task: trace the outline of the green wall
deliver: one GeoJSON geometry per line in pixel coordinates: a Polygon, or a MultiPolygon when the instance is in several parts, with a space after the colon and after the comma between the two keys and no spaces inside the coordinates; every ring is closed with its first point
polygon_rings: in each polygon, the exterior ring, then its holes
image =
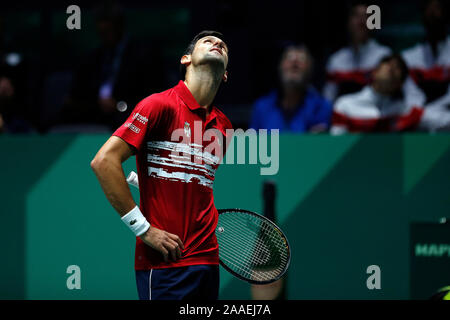
{"type": "MultiPolygon", "coordinates": [[[[353,135],[334,137],[326,135],[280,136],[280,169],[276,176],[260,176],[260,165],[222,165],[216,174],[215,199],[217,208],[236,207],[262,212],[262,182],[267,179],[277,182],[276,208],[279,222],[289,239],[292,249],[292,257],[287,290],[289,299],[409,299],[409,223],[413,221],[436,221],[440,216],[450,216],[450,135],[411,135],[353,135]],[[381,290],[368,290],[366,286],[366,267],[374,264],[381,267],[381,290]]],[[[0,299],[137,299],[133,270],[134,239],[107,201],[89,165],[96,152],[108,137],[102,135],[1,136],[0,229],[1,252],[0,283],[0,299]],[[67,290],[68,265],[78,265],[81,269],[81,290],[67,290]]],[[[220,299],[250,299],[249,285],[232,277],[222,270],[220,299]]],[[[135,169],[134,157],[125,163],[125,173],[135,169]]],[[[138,201],[137,190],[131,190],[138,201]]]]}

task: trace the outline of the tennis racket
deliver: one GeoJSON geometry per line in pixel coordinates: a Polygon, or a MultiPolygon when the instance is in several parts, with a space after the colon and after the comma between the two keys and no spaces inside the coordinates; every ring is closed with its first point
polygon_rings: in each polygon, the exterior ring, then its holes
{"type": "MultiPolygon", "coordinates": [[[[238,278],[253,284],[267,284],[275,281],[281,278],[286,272],[290,263],[290,246],[287,238],[279,227],[267,218],[251,211],[240,209],[218,209],[219,216],[217,226],[215,232],[219,246],[219,252],[220,264],[229,272],[238,278]]],[[[138,180],[136,172],[131,172],[126,181],[131,185],[138,187],[138,180]]]]}
{"type": "Polygon", "coordinates": [[[279,227],[267,218],[251,211],[240,209],[218,209],[219,217],[215,233],[219,244],[219,252],[220,264],[228,271],[237,277],[250,283],[257,284],[265,284],[273,282],[281,278],[288,269],[290,261],[290,247],[287,238],[279,227]]]}

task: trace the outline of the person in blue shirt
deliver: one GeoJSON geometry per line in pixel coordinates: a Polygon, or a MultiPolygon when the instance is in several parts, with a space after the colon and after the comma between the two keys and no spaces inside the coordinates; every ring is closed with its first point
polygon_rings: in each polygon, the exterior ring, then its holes
{"type": "Polygon", "coordinates": [[[267,95],[262,97],[255,101],[252,112],[252,117],[250,123],[250,127],[256,130],[263,129],[278,129],[282,132],[289,132],[300,133],[311,132],[315,133],[320,132],[327,131],[330,125],[332,110],[332,106],[330,102],[321,96],[317,90],[313,88],[310,82],[313,66],[312,57],[307,48],[301,45],[292,45],[285,48],[282,54],[279,66],[279,88],[272,91],[267,95]]]}

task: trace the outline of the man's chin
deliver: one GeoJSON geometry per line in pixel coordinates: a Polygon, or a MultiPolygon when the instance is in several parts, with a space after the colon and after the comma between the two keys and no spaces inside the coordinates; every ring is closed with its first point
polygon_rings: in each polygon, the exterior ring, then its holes
{"type": "Polygon", "coordinates": [[[201,62],[201,64],[210,64],[216,66],[220,66],[225,69],[225,62],[223,56],[222,56],[218,54],[209,54],[205,55],[201,62]]]}
{"type": "Polygon", "coordinates": [[[381,80],[378,81],[378,86],[380,93],[391,96],[395,95],[402,90],[402,86],[400,83],[400,86],[397,82],[390,80],[379,81],[381,80]]]}
{"type": "Polygon", "coordinates": [[[295,78],[284,78],[282,82],[285,87],[303,87],[307,82],[305,77],[297,77],[295,78]]]}

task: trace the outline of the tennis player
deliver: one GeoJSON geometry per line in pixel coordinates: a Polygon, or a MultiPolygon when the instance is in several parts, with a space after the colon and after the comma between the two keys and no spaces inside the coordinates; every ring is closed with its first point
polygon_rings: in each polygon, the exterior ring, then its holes
{"type": "Polygon", "coordinates": [[[222,81],[227,82],[228,48],[221,33],[213,31],[202,31],[194,37],[180,61],[184,79],[171,89],[151,95],[140,102],[123,125],[119,127],[101,148],[90,164],[93,169],[107,198],[124,222],[136,236],[135,265],[138,294],[141,300],[172,300],[191,299],[214,300],[218,299],[219,281],[219,268],[218,243],[215,235],[218,213],[214,203],[212,186],[215,172],[221,160],[220,156],[209,150],[219,150],[205,146],[217,143],[223,156],[227,145],[216,138],[211,141],[194,141],[193,137],[202,137],[205,130],[214,129],[222,133],[225,142],[226,130],[233,128],[227,117],[212,104],[222,81]],[[140,194],[140,206],[135,204],[125,178],[122,163],[132,155],[136,155],[136,160],[140,194]],[[183,135],[176,142],[172,137],[175,131],[183,135]]]}

